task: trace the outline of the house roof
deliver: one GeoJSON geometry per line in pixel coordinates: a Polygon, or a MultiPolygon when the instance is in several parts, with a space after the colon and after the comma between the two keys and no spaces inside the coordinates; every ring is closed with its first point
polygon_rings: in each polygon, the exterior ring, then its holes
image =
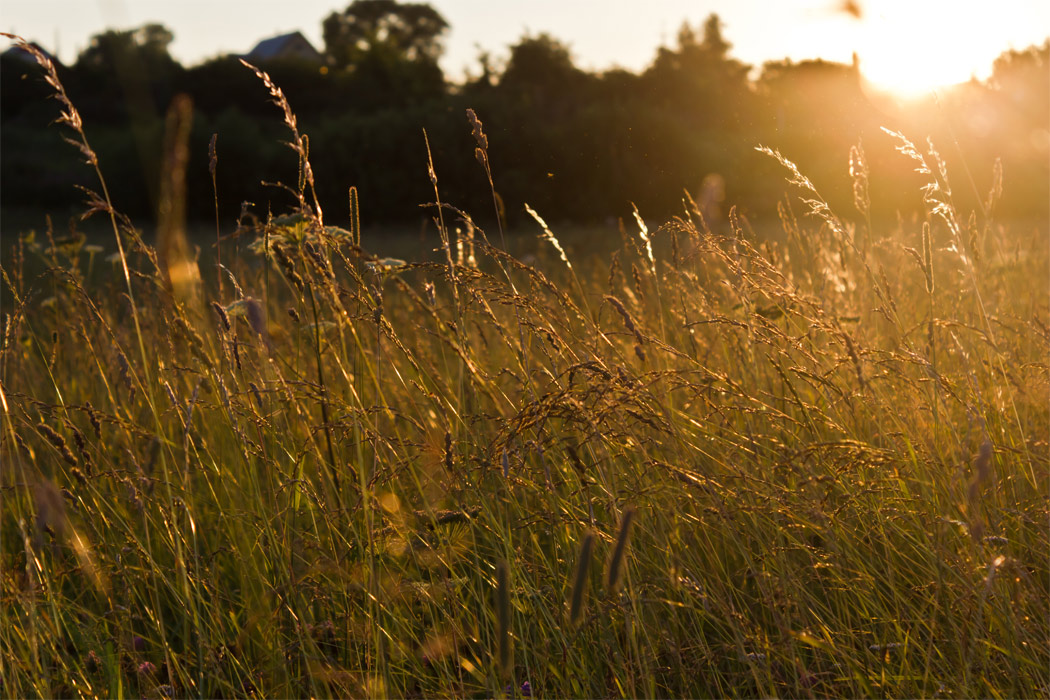
{"type": "Polygon", "coordinates": [[[299,30],[260,41],[256,45],[247,56],[252,59],[262,61],[281,58],[296,57],[319,61],[323,59],[322,54],[316,50],[306,37],[299,30]]]}
{"type": "MultiPolygon", "coordinates": [[[[35,64],[36,60],[29,52],[17,45],[13,45],[3,52],[2,56],[6,58],[12,58],[27,63],[35,64]]],[[[55,55],[45,49],[36,42],[29,42],[31,46],[37,49],[57,66],[61,66],[62,64],[55,55]]]]}

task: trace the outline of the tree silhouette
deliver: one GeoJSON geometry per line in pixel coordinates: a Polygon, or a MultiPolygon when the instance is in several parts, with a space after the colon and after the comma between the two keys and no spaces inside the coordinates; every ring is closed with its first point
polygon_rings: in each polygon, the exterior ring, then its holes
{"type": "Polygon", "coordinates": [[[177,65],[167,49],[174,39],[174,34],[167,28],[159,24],[147,24],[137,28],[128,30],[110,30],[92,37],[90,44],[78,57],[77,67],[99,71],[125,70],[128,64],[137,63],[147,74],[158,75],[170,73],[177,65]]]}
{"type": "MultiPolygon", "coordinates": [[[[461,115],[470,106],[484,119],[499,190],[512,225],[525,200],[551,220],[603,222],[610,216],[629,216],[632,201],[650,218],[681,213],[683,186],[699,199],[704,182],[724,182],[726,201],[753,218],[776,215],[774,206],[784,189],[781,171],[752,149],[759,142],[779,149],[802,167],[833,205],[849,209],[853,197],[850,182],[842,178],[851,146],[862,140],[871,172],[875,218],[915,210],[923,202],[906,194],[894,200],[888,183],[915,176],[878,127],[887,126],[921,138],[929,133],[956,172],[956,151],[968,153],[975,187],[957,186],[953,195],[960,210],[987,203],[994,161],[1004,181],[1002,201],[993,211],[1047,221],[1048,137],[1050,43],[1001,55],[992,78],[940,93],[937,104],[921,104],[897,113],[868,97],[856,65],[811,61],[770,61],[753,80],[746,65],[735,59],[717,14],[683,25],[672,45],[659,48],[647,70],[591,72],[576,67],[568,45],[549,35],[525,35],[500,56],[479,55],[480,74],[459,85],[446,84],[438,63],[448,23],[430,5],[383,0],[358,0],[323,20],[328,66],[276,60],[265,67],[289,98],[310,141],[320,200],[331,211],[345,210],[346,186],[356,184],[372,221],[406,221],[420,216],[417,204],[431,196],[420,130],[425,126],[444,197],[470,211],[486,211],[490,191],[472,157],[475,147],[461,115]]],[[[220,133],[219,195],[221,211],[237,212],[244,200],[285,205],[259,179],[294,181],[297,163],[281,145],[281,120],[257,79],[232,56],[212,59],[184,71],[167,53],[173,33],[155,24],[99,34],[62,78],[89,129],[121,210],[139,217],[153,211],[164,114],[175,92],[193,97],[196,119],[191,141],[190,216],[208,218],[215,215],[206,149],[212,133],[220,133]]],[[[76,160],[48,128],[56,107],[39,72],[10,51],[0,58],[0,145],[3,206],[75,206],[79,201],[76,160]]]]}
{"type": "Polygon", "coordinates": [[[175,36],[167,27],[153,23],[127,30],[109,30],[92,37],[90,44],[79,56],[74,68],[80,88],[86,90],[89,99],[78,100],[82,113],[93,118],[126,122],[133,147],[120,161],[128,170],[128,179],[135,183],[135,188],[145,193],[151,208],[156,207],[160,120],[174,94],[174,86],[184,69],[169,54],[168,48],[175,36]]]}
{"type": "Polygon", "coordinates": [[[1045,124],[1046,115],[1050,110],[1050,84],[1047,80],[1047,74],[1050,69],[1050,38],[1040,46],[1034,46],[1024,50],[1009,50],[1000,55],[994,62],[991,83],[1013,103],[1014,108],[1024,111],[1037,123],[1041,121],[1045,124]]]}
{"type": "Polygon", "coordinates": [[[336,75],[349,77],[343,87],[355,96],[354,100],[358,107],[366,109],[400,107],[442,97],[445,88],[444,77],[438,63],[443,48],[440,39],[449,26],[443,17],[430,5],[423,3],[399,3],[395,0],[356,0],[343,11],[330,14],[323,22],[323,31],[328,59],[336,69],[336,75]]]}
{"type": "Polygon", "coordinates": [[[653,63],[643,76],[652,99],[687,118],[696,126],[720,126],[730,127],[740,122],[750,94],[748,75],[750,67],[728,56],[731,45],[721,34],[721,21],[717,14],[710,14],[702,26],[703,39],[699,41],[696,30],[685,22],[677,35],[677,50],[661,46],[653,63]]]}
{"type": "Polygon", "coordinates": [[[515,94],[518,98],[539,103],[547,102],[573,94],[588,76],[574,65],[568,47],[548,34],[543,33],[537,36],[526,36],[511,48],[510,57],[499,83],[500,88],[508,94],[515,94]]]}
{"type": "Polygon", "coordinates": [[[343,11],[331,13],[323,22],[323,34],[327,54],[336,67],[344,68],[358,63],[371,54],[382,54],[394,59],[416,62],[436,63],[443,51],[440,39],[449,27],[447,21],[430,5],[423,3],[400,3],[395,0],[356,0],[343,11]]]}

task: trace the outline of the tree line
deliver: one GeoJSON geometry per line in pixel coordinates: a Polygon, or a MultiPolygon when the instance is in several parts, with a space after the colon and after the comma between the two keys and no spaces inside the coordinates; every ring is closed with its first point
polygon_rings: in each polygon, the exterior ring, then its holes
{"type": "MultiPolygon", "coordinates": [[[[477,164],[465,111],[469,106],[484,120],[495,183],[511,224],[520,219],[526,201],[551,221],[603,222],[627,215],[634,203],[649,218],[679,214],[687,192],[757,218],[773,215],[786,190],[780,168],[753,148],[764,143],[796,162],[833,204],[850,207],[849,149],[859,143],[866,153],[877,219],[921,210],[918,178],[879,127],[897,128],[922,143],[928,135],[956,173],[969,172],[972,184],[959,177],[959,206],[976,209],[991,183],[992,162],[1000,157],[1007,185],[1002,206],[1017,216],[1047,219],[1050,43],[1001,55],[988,82],[973,82],[903,111],[868,91],[859,66],[818,61],[771,61],[756,69],[735,59],[717,14],[696,25],[684,22],[673,45],[660,47],[644,71],[579,69],[567,44],[545,34],[522,36],[502,58],[482,53],[473,74],[458,83],[449,81],[438,66],[448,22],[430,5],[389,0],[358,0],[323,20],[323,61],[279,58],[261,63],[286,94],[308,139],[321,202],[337,221],[346,215],[348,187],[358,187],[365,222],[417,222],[428,214],[418,206],[433,199],[423,135],[426,130],[443,200],[484,217],[492,209],[487,179],[477,164]]],[[[170,56],[171,30],[156,24],[97,34],[72,66],[58,68],[60,76],[81,113],[118,207],[145,219],[155,210],[165,109],[176,94],[190,95],[194,108],[188,200],[189,216],[204,220],[215,215],[207,145],[217,133],[216,189],[222,217],[231,221],[249,201],[258,215],[286,210],[291,199],[267,182],[297,182],[297,158],[281,143],[286,137],[281,118],[258,79],[230,54],[185,68],[170,56]]],[[[51,210],[74,207],[89,174],[50,125],[58,111],[37,69],[9,51],[0,60],[0,145],[2,149],[0,206],[51,210]]]]}

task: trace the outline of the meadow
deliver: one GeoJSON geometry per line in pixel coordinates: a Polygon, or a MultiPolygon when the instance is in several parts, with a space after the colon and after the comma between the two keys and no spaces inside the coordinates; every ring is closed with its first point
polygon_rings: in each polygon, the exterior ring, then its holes
{"type": "MultiPolygon", "coordinates": [[[[371,256],[352,188],[345,212],[320,211],[308,143],[279,87],[258,72],[286,124],[300,179],[286,186],[289,208],[226,231],[217,212],[214,248],[200,266],[183,233],[187,113],[177,102],[169,115],[160,219],[155,245],[119,213],[100,174],[87,208],[112,226],[108,247],[42,230],[3,240],[0,459],[0,694],[6,697],[1045,697],[1050,690],[1050,591],[1047,231],[1008,227],[998,169],[976,213],[955,210],[951,178],[935,145],[887,133],[928,184],[914,195],[927,216],[888,224],[872,221],[865,156],[859,145],[841,169],[855,192],[852,211],[834,211],[786,155],[767,149],[786,174],[778,235],[760,235],[735,210],[715,228],[686,194],[680,215],[656,227],[641,216],[621,224],[616,252],[583,261],[572,258],[538,211],[533,214],[542,255],[512,256],[499,223],[499,170],[490,166],[485,125],[472,111],[463,119],[494,200],[488,229],[441,197],[441,173],[429,168],[436,249],[405,260],[371,256]]],[[[97,170],[79,115],[51,68],[64,133],[97,170]]]]}

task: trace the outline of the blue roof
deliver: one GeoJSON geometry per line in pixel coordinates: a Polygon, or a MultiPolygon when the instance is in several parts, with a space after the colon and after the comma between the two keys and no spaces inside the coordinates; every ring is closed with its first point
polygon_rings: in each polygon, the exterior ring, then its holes
{"type": "Polygon", "coordinates": [[[301,32],[297,31],[259,41],[247,56],[259,60],[264,60],[284,57],[289,50],[300,56],[316,57],[319,61],[322,56],[301,32]]]}

